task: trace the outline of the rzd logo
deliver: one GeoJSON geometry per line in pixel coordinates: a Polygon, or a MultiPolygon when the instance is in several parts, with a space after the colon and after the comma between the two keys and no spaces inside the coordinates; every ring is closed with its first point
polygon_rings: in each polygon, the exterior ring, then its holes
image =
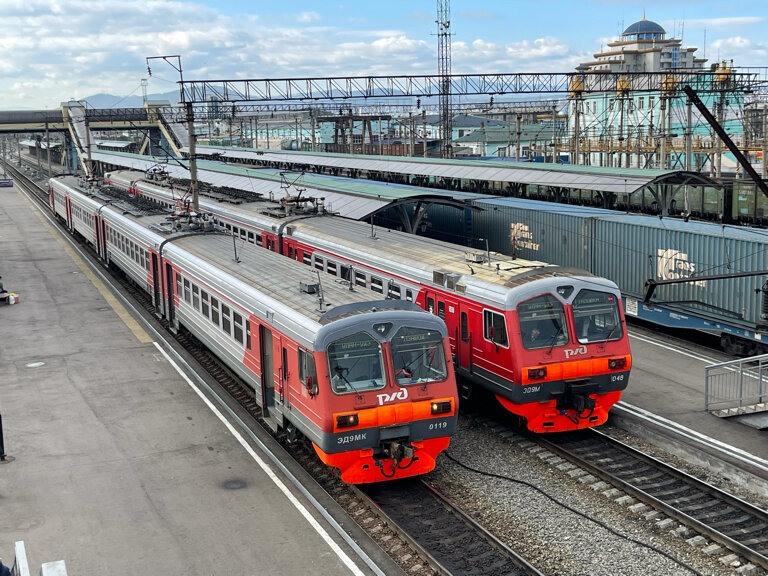
{"type": "Polygon", "coordinates": [[[572,356],[582,354],[586,354],[587,352],[587,346],[586,348],[585,344],[574,349],[565,349],[564,351],[566,359],[572,356]]]}
{"type": "Polygon", "coordinates": [[[396,400],[404,400],[408,398],[408,394],[407,389],[401,388],[400,387],[399,391],[389,394],[385,393],[379,394],[377,396],[380,406],[387,402],[392,402],[396,400]]]}
{"type": "MultiPolygon", "coordinates": [[[[658,249],[657,266],[657,277],[663,280],[680,279],[695,277],[695,264],[688,261],[688,255],[679,251],[672,249],[658,249]]],[[[692,283],[700,287],[706,287],[706,281],[697,281],[692,283]]]]}

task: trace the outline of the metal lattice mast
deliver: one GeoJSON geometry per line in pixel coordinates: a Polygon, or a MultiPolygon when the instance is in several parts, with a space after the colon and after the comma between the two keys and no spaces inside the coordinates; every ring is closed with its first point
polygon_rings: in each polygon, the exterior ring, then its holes
{"type": "Polygon", "coordinates": [[[438,73],[441,83],[439,102],[441,121],[441,139],[442,157],[447,158],[452,157],[452,123],[451,100],[451,44],[450,21],[450,0],[437,0],[438,55],[438,73]]]}

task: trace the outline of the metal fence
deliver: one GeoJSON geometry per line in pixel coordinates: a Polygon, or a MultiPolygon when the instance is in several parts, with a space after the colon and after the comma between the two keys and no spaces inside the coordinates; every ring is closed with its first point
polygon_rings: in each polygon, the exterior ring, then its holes
{"type": "Polygon", "coordinates": [[[705,368],[705,409],[720,416],[731,416],[741,414],[768,410],[768,354],[711,365],[705,368]]]}

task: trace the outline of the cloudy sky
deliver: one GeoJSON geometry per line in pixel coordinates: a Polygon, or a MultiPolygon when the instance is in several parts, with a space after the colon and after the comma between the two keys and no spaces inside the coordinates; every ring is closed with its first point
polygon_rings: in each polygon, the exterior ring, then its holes
{"type": "MultiPolygon", "coordinates": [[[[186,79],[275,78],[362,75],[436,74],[436,0],[337,1],[315,0],[0,0],[0,82],[3,87],[0,109],[56,108],[62,100],[84,98],[94,94],[141,95],[141,78],[149,78],[149,94],[175,90],[178,74],[162,61],[152,63],[152,77],[147,77],[146,56],[180,54],[186,79]]],[[[710,62],[731,58],[736,66],[768,67],[768,1],[739,2],[716,0],[484,0],[451,0],[451,16],[453,69],[454,73],[509,72],[569,72],[642,16],[659,23],[689,46],[697,46],[710,62]]]]}

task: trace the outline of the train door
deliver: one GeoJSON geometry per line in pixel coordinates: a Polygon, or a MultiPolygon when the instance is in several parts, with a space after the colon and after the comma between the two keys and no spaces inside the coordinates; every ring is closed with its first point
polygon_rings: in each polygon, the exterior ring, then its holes
{"type": "Polygon", "coordinates": [[[106,222],[103,217],[99,219],[99,224],[101,231],[101,243],[102,249],[101,256],[108,264],[107,251],[108,238],[107,231],[107,227],[106,222]]]}
{"type": "Polygon", "coordinates": [[[152,253],[151,265],[152,273],[153,297],[153,301],[156,314],[161,315],[162,311],[161,284],[161,275],[158,262],[158,256],[156,253],[152,253]]]}
{"type": "MultiPolygon", "coordinates": [[[[167,318],[172,329],[176,330],[175,317],[174,295],[173,278],[173,273],[172,266],[166,262],[165,271],[166,269],[166,284],[167,306],[167,318]]],[[[157,256],[153,253],[153,259],[157,256]]]]}
{"type": "Polygon", "coordinates": [[[470,328],[470,311],[464,303],[459,304],[459,315],[458,340],[456,344],[456,351],[458,362],[458,367],[471,373],[472,355],[472,334],[470,328]]]}
{"type": "Polygon", "coordinates": [[[262,392],[264,399],[264,406],[268,408],[274,405],[274,352],[273,339],[271,330],[263,325],[259,325],[259,334],[261,361],[262,383],[262,392]]]}
{"type": "Polygon", "coordinates": [[[65,201],[66,225],[71,232],[73,229],[72,208],[72,205],[70,197],[66,195],[65,201]]]}

